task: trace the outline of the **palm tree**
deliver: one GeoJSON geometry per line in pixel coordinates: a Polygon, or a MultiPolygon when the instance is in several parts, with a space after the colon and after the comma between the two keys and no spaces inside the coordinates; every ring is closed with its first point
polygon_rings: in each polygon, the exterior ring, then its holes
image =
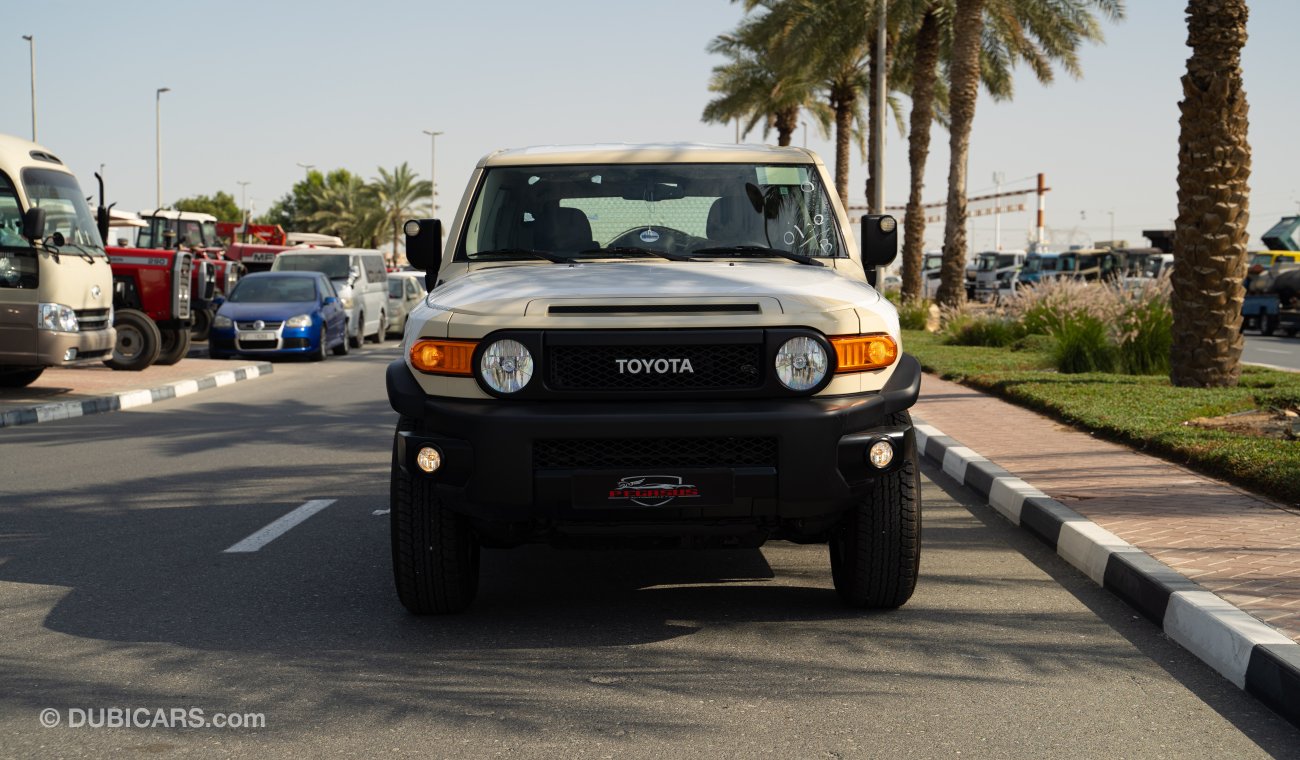
{"type": "Polygon", "coordinates": [[[381,226],[392,231],[392,260],[396,263],[401,228],[404,221],[424,212],[427,208],[425,199],[432,194],[431,182],[424,180],[418,180],[407,164],[403,163],[390,172],[380,166],[378,176],[368,188],[381,213],[381,226]]]}
{"type": "Polygon", "coordinates": [[[384,214],[375,202],[373,193],[360,177],[345,170],[340,169],[330,173],[319,186],[313,186],[310,195],[310,204],[313,210],[306,218],[311,227],[311,231],[340,236],[348,246],[376,248],[384,214]]]}
{"type": "Polygon", "coordinates": [[[922,270],[925,221],[922,206],[925,167],[929,153],[930,129],[935,117],[934,108],[937,64],[940,56],[942,6],[938,0],[932,0],[923,8],[913,41],[914,51],[911,57],[911,93],[912,107],[909,123],[909,149],[910,189],[904,221],[903,270],[902,295],[905,300],[918,300],[922,294],[922,270]]]}
{"type": "Polygon", "coordinates": [[[1101,40],[1100,24],[1089,9],[1094,7],[1114,21],[1123,17],[1123,0],[955,0],[949,73],[950,95],[950,160],[943,261],[938,299],[943,306],[958,306],[964,298],[963,272],[966,255],[966,174],[970,136],[983,61],[989,58],[1011,65],[1024,61],[1043,83],[1052,81],[1052,63],[1056,63],[1073,76],[1081,74],[1076,51],[1084,40],[1101,40]]]}
{"type": "Polygon", "coordinates": [[[1240,54],[1247,38],[1247,0],[1188,0],[1188,45],[1193,49],[1182,81],[1184,93],[1180,121],[1178,184],[1178,213],[1175,228],[1171,305],[1174,317],[1170,380],[1177,386],[1214,387],[1235,386],[1240,376],[1239,362],[1244,343],[1240,330],[1248,223],[1248,182],[1252,158],[1247,137],[1247,100],[1242,85],[1240,54]]]}
{"type": "Polygon", "coordinates": [[[728,123],[734,120],[745,120],[743,133],[747,134],[761,122],[764,126],[764,134],[774,127],[778,134],[778,145],[788,146],[797,123],[800,105],[797,98],[787,97],[782,81],[763,53],[748,46],[738,34],[732,35],[720,35],[709,45],[709,52],[725,54],[731,58],[729,62],[714,67],[709,86],[710,92],[721,93],[706,105],[702,117],[704,123],[728,123]]]}
{"type": "Polygon", "coordinates": [[[811,83],[821,93],[833,115],[836,148],[835,183],[842,202],[847,205],[851,145],[855,142],[864,150],[865,115],[862,106],[863,95],[869,90],[868,69],[872,27],[870,21],[873,0],[746,0],[747,10],[763,5],[768,11],[755,19],[755,32],[772,41],[767,48],[778,63],[782,80],[811,83]]]}

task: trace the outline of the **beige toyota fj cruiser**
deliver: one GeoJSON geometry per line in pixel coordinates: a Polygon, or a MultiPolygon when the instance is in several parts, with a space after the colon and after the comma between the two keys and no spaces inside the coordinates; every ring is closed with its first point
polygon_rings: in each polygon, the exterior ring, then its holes
{"type": "Polygon", "coordinates": [[[399,599],[414,613],[448,613],[466,609],[476,594],[480,547],[508,547],[536,541],[562,546],[758,546],[770,539],[829,544],[833,584],[846,604],[861,607],[898,607],[912,595],[919,565],[921,509],[918,467],[909,410],[919,394],[920,365],[901,350],[897,311],[868,284],[870,274],[896,256],[895,220],[887,216],[863,216],[857,243],[822,161],[808,150],[737,145],[605,145],[496,151],[479,162],[445,241],[438,219],[406,222],[407,256],[427,274],[428,297],[410,314],[401,357],[386,372],[390,404],[400,414],[394,441],[391,496],[392,556],[399,599]]]}

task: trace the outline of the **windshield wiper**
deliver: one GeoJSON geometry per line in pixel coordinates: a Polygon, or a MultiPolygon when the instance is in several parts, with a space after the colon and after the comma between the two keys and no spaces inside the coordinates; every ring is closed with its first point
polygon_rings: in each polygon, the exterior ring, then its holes
{"type": "Polygon", "coordinates": [[[701,248],[693,250],[690,254],[717,255],[759,256],[766,257],[780,257],[803,264],[824,267],[824,263],[814,258],[789,251],[756,245],[735,245],[733,246],[721,246],[701,248]]]}
{"type": "Polygon", "coordinates": [[[578,252],[582,255],[622,256],[627,255],[645,255],[663,258],[673,261],[690,261],[695,259],[687,255],[677,254],[642,247],[630,246],[615,246],[613,247],[588,249],[578,252]]]}
{"type": "Polygon", "coordinates": [[[69,242],[65,242],[65,246],[70,246],[75,248],[83,254],[82,258],[88,262],[93,263],[95,255],[95,249],[83,245],[78,243],[69,242]]]}
{"type": "Polygon", "coordinates": [[[555,263],[573,263],[573,258],[550,252],[525,248],[502,248],[485,251],[481,251],[471,254],[471,261],[481,257],[513,257],[524,256],[543,259],[555,263]]]}

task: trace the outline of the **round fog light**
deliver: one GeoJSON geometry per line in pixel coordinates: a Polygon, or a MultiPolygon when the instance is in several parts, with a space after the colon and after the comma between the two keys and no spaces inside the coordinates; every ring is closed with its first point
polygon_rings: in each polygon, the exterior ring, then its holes
{"type": "Polygon", "coordinates": [[[432,473],[436,471],[441,467],[442,459],[440,452],[435,448],[429,446],[425,446],[420,449],[417,455],[416,462],[420,469],[427,473],[432,473]]]}
{"type": "Polygon", "coordinates": [[[879,469],[887,467],[893,459],[894,453],[893,447],[889,441],[881,440],[872,444],[868,452],[868,459],[873,466],[879,469]]]}

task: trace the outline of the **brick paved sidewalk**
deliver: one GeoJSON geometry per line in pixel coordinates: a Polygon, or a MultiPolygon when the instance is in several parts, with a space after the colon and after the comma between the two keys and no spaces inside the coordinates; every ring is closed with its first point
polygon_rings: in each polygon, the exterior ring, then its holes
{"type": "Polygon", "coordinates": [[[170,366],[154,365],[137,372],[113,370],[101,364],[72,368],[49,368],[32,384],[24,388],[0,388],[0,412],[52,403],[83,401],[115,393],[156,387],[181,380],[191,379],[219,372],[228,371],[258,363],[252,359],[216,360],[190,357],[170,366]]]}
{"type": "Polygon", "coordinates": [[[1300,642],[1300,513],[1206,476],[1199,475],[1174,464],[1096,438],[1031,411],[927,374],[914,412],[925,421],[1235,605],[1300,642]]]}

